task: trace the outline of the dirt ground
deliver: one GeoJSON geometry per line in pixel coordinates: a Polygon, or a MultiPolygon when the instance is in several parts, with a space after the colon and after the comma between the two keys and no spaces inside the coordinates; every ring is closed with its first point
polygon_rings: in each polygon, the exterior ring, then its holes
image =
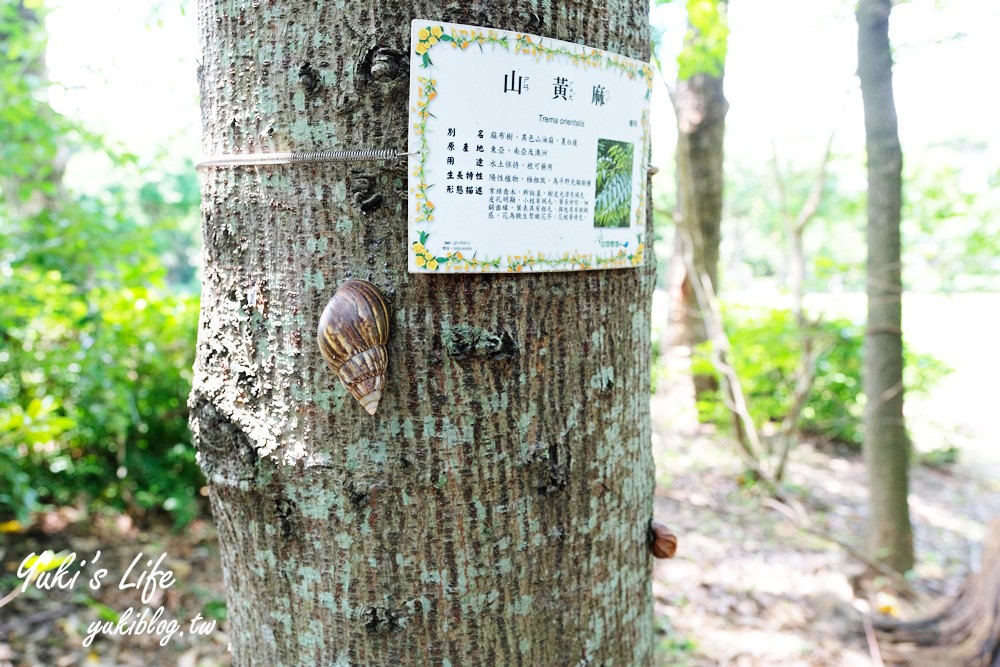
{"type": "Polygon", "coordinates": [[[205,634],[191,633],[191,623],[200,613],[205,622],[217,621],[224,608],[224,591],[215,530],[210,521],[196,520],[177,535],[164,525],[140,531],[127,516],[87,515],[69,507],[45,515],[39,525],[26,534],[0,534],[0,596],[21,584],[15,573],[23,557],[46,550],[75,552],[79,556],[62,581],[69,583],[74,572],[82,572],[75,585],[41,590],[31,587],[0,609],[0,667],[65,667],[84,665],[95,667],[214,667],[230,664],[225,624],[197,625],[205,634]],[[154,624],[170,618],[179,622],[178,630],[164,647],[158,644],[164,634],[103,635],[84,646],[93,623],[111,619],[110,613],[123,614],[128,608],[157,610],[162,606],[164,611],[154,624]],[[156,569],[175,573],[177,583],[162,590],[148,589],[147,605],[142,603],[143,586],[129,588],[146,571],[145,580],[153,579],[153,566],[162,554],[167,554],[156,569]],[[90,589],[92,575],[98,570],[96,564],[109,571],[96,591],[90,589]],[[79,562],[94,557],[99,549],[101,553],[94,567],[79,562]],[[141,560],[130,570],[131,561],[141,552],[141,560]]]}
{"type": "MultiPolygon", "coordinates": [[[[873,665],[861,620],[869,602],[905,616],[926,608],[927,601],[954,593],[963,578],[977,562],[985,524],[1000,511],[1000,488],[959,465],[946,469],[917,467],[913,470],[911,504],[919,561],[910,584],[924,599],[923,607],[891,597],[857,596],[852,583],[865,567],[828,541],[802,531],[745,484],[746,474],[727,439],[678,416],[676,406],[660,394],[651,401],[654,424],[653,450],[657,465],[655,512],[680,537],[677,557],[655,564],[653,589],[656,615],[656,665],[813,666],[873,665]]],[[[16,568],[26,554],[48,549],[74,551],[86,559],[102,548],[101,564],[110,571],[107,584],[91,595],[83,581],[70,590],[26,591],[0,610],[0,667],[91,665],[213,667],[228,665],[226,623],[220,622],[203,636],[190,633],[189,621],[197,617],[221,619],[224,591],[215,533],[210,521],[197,521],[178,535],[163,527],[141,531],[126,517],[86,515],[70,508],[52,512],[29,534],[0,534],[0,597],[17,586],[16,568]],[[165,617],[181,620],[180,631],[162,648],[156,636],[102,637],[86,648],[82,646],[92,624],[108,612],[140,607],[138,590],[117,590],[117,582],[138,552],[153,560],[166,553],[163,566],[176,572],[178,585],[152,594],[150,608],[165,607],[165,617]]],[[[801,443],[794,451],[788,479],[819,531],[861,548],[866,501],[863,463],[858,456],[801,443]]]]}
{"type": "MultiPolygon", "coordinates": [[[[814,666],[873,665],[864,630],[862,612],[873,607],[910,619],[932,608],[941,598],[955,593],[966,574],[977,566],[986,524],[1000,512],[1000,486],[959,465],[944,469],[915,466],[911,474],[911,510],[918,562],[910,582],[921,598],[914,602],[855,586],[867,567],[839,547],[801,530],[767,503],[763,495],[740,487],[744,474],[733,444],[701,427],[679,428],[675,407],[662,396],[653,399],[654,453],[657,464],[656,514],[680,537],[677,557],[656,563],[653,586],[658,626],[657,665],[814,666]]],[[[861,550],[866,512],[865,470],[860,456],[800,444],[794,451],[787,478],[792,488],[803,489],[804,507],[819,531],[861,550]]]]}

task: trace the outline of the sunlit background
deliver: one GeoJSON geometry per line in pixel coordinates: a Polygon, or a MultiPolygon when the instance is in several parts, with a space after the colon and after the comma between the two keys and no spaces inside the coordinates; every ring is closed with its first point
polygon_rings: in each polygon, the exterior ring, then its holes
{"type": "MultiPolygon", "coordinates": [[[[160,521],[174,530],[187,528],[189,542],[175,545],[178,569],[196,556],[218,567],[202,483],[190,442],[185,404],[194,347],[200,274],[199,158],[201,130],[196,73],[199,55],[194,2],[157,0],[55,0],[24,4],[44,9],[44,74],[52,83],[31,90],[16,104],[0,96],[0,123],[37,140],[57,176],[21,173],[12,162],[34,154],[0,136],[9,153],[0,178],[29,184],[22,199],[4,191],[9,209],[0,209],[0,223],[16,230],[0,241],[0,360],[0,536],[42,530],[47,537],[100,509],[113,513],[107,524],[65,540],[105,539],[112,534],[137,539],[137,525],[160,521]],[[49,122],[45,103],[63,118],[49,122]]],[[[852,3],[843,0],[735,0],[729,4],[730,37],[726,66],[725,192],[719,291],[728,315],[733,315],[735,357],[766,356],[743,367],[749,389],[763,395],[754,416],[780,409],[766,378],[798,358],[782,346],[790,306],[786,246],[775,173],[786,179],[791,206],[801,205],[833,137],[824,201],[806,234],[808,308],[845,339],[803,417],[811,421],[804,456],[815,468],[797,470],[796,483],[860,508],[858,379],[864,295],[866,169],[861,98],[855,70],[857,30],[852,3]]],[[[912,0],[896,2],[891,18],[895,96],[904,156],[904,331],[909,354],[907,418],[920,464],[945,466],[959,488],[974,478],[995,492],[1000,475],[1000,422],[995,417],[1000,309],[1000,87],[994,82],[1000,69],[1000,4],[993,0],[912,0]]],[[[675,60],[684,36],[685,5],[677,0],[650,7],[659,63],[652,109],[656,249],[660,282],[654,301],[654,445],[669,451],[672,441],[657,413],[665,403],[666,272],[673,237],[675,120],[666,90],[676,82],[675,60]]],[[[698,483],[686,488],[685,476],[711,467],[717,453],[683,451],[658,473],[660,496],[677,487],[682,506],[718,508],[720,501],[698,483]]],[[[937,483],[919,479],[913,501],[920,520],[959,535],[961,549],[983,536],[980,522],[962,514],[964,497],[945,510],[924,494],[937,483]]],[[[918,576],[942,578],[946,590],[970,554],[928,552],[929,535],[917,534],[925,549],[918,576]]],[[[776,590],[813,565],[784,560],[757,572],[776,590]]],[[[725,443],[728,424],[717,396],[692,407],[725,443]]],[[[221,582],[185,594],[224,621],[221,582]]],[[[694,553],[729,554],[726,525],[710,536],[693,537],[694,553]]],[[[674,584],[707,575],[705,562],[674,564],[674,584]]],[[[851,536],[855,519],[836,508],[832,524],[851,536]]],[[[837,600],[852,595],[840,572],[828,589],[837,600]]],[[[695,650],[668,632],[669,650],[686,655],[695,650]]],[[[711,611],[686,609],[689,625],[711,611]]],[[[752,510],[726,506],[726,511],[747,518],[752,510]]],[[[827,591],[820,575],[804,585],[827,591]]],[[[731,568],[729,577],[757,576],[731,568]]],[[[0,631],[0,666],[6,659],[0,631]]],[[[721,644],[735,638],[721,631],[721,644]]]]}

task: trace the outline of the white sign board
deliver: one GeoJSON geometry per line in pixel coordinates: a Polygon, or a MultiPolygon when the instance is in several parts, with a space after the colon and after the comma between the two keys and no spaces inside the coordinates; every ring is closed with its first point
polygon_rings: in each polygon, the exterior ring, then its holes
{"type": "Polygon", "coordinates": [[[533,35],[417,19],[411,25],[409,165],[409,272],[479,271],[484,272],[589,270],[639,266],[643,261],[649,128],[649,97],[653,74],[651,65],[604,51],[533,35]]]}

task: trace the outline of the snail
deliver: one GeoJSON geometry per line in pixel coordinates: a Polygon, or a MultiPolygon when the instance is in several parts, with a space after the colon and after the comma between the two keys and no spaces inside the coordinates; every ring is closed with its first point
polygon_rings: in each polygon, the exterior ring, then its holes
{"type": "Polygon", "coordinates": [[[678,543],[678,539],[666,525],[660,521],[654,519],[650,521],[648,530],[649,536],[649,547],[654,557],[660,559],[673,558],[676,553],[678,543]]]}
{"type": "Polygon", "coordinates": [[[386,347],[389,331],[389,312],[383,295],[372,283],[362,280],[349,280],[342,284],[323,310],[318,327],[318,343],[322,355],[347,389],[370,414],[374,415],[382,395],[388,358],[386,347]]]}

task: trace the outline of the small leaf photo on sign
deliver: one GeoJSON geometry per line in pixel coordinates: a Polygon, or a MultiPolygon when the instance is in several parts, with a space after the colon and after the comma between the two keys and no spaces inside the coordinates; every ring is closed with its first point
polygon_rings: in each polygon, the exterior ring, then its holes
{"type": "Polygon", "coordinates": [[[620,228],[630,226],[630,206],[632,194],[633,156],[634,152],[632,143],[602,138],[598,140],[597,150],[594,227],[620,228]]]}

